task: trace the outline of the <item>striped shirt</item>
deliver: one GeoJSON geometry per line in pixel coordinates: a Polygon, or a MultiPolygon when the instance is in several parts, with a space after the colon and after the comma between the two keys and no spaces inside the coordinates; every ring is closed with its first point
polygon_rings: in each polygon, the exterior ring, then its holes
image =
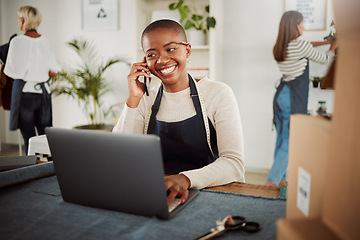
{"type": "Polygon", "coordinates": [[[283,81],[289,81],[293,80],[297,77],[302,75],[307,65],[309,60],[319,63],[323,63],[323,64],[327,63],[331,60],[335,53],[328,51],[325,53],[317,50],[308,42],[304,40],[298,38],[293,40],[289,43],[286,56],[286,60],[278,63],[280,70],[283,75],[283,81]]]}

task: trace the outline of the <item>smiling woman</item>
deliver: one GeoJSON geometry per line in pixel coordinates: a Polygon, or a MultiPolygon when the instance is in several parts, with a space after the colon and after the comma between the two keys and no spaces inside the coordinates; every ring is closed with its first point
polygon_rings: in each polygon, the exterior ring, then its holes
{"type": "Polygon", "coordinates": [[[180,195],[182,202],[186,201],[188,194],[188,188],[201,188],[225,184],[231,182],[244,180],[243,137],[239,111],[234,95],[230,87],[220,82],[211,81],[206,77],[197,82],[187,71],[187,60],[191,53],[191,45],[187,43],[185,31],[180,24],[171,20],[159,20],[150,24],[143,32],[141,42],[145,56],[142,61],[133,64],[128,77],[128,85],[129,93],[126,104],[119,120],[113,131],[125,133],[155,134],[160,137],[165,171],[166,175],[165,180],[166,187],[170,192],[167,202],[171,203],[176,195],[180,195]],[[138,80],[141,76],[150,78],[150,73],[161,79],[161,86],[149,90],[149,96],[145,95],[145,85],[138,80]]]}
{"type": "Polygon", "coordinates": [[[146,54],[146,60],[149,70],[162,81],[164,87],[167,92],[175,92],[183,90],[188,87],[188,79],[186,66],[186,62],[191,53],[191,47],[188,43],[181,44],[181,38],[177,35],[176,31],[169,31],[166,29],[159,29],[146,34],[143,41],[143,48],[146,54]],[[159,36],[167,36],[159,41],[159,36]],[[165,31],[169,33],[164,34],[165,31]],[[176,39],[178,41],[172,41],[176,39]]]}
{"type": "Polygon", "coordinates": [[[189,86],[188,81],[186,65],[187,65],[187,60],[191,54],[191,46],[187,42],[186,35],[181,25],[173,21],[158,21],[158,23],[147,27],[142,34],[142,47],[145,53],[145,55],[147,66],[151,72],[161,80],[166,92],[175,92],[183,90],[189,86]],[[170,28],[165,27],[167,23],[170,28]]]}

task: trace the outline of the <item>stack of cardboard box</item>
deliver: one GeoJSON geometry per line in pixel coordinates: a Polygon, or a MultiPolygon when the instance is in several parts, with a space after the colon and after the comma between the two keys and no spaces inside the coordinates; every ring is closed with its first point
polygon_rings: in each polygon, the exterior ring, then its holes
{"type": "Polygon", "coordinates": [[[277,239],[360,239],[360,179],[360,52],[360,19],[358,14],[360,10],[360,0],[333,0],[335,19],[339,46],[335,71],[335,103],[333,116],[331,121],[317,117],[295,115],[291,118],[289,155],[287,215],[285,219],[280,219],[277,224],[278,230],[277,239]]]}

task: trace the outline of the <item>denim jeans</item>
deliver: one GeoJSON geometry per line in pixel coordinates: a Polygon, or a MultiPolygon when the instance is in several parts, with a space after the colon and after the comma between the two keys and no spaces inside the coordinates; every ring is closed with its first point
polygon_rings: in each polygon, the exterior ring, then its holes
{"type": "Polygon", "coordinates": [[[26,153],[28,152],[29,139],[34,136],[36,136],[35,127],[39,135],[45,134],[45,128],[46,126],[41,123],[41,118],[43,113],[42,110],[42,94],[30,93],[22,93],[19,112],[19,127],[23,137],[26,153]]]}
{"type": "Polygon", "coordinates": [[[289,135],[289,127],[291,110],[290,89],[285,85],[282,89],[278,96],[277,102],[280,110],[275,112],[275,121],[276,125],[277,137],[274,157],[274,161],[267,180],[277,185],[278,185],[281,180],[286,180],[287,178],[288,157],[289,135]]]}

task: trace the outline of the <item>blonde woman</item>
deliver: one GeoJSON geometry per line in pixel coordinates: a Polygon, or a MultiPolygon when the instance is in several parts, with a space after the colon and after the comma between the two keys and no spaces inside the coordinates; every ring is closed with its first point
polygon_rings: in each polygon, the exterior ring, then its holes
{"type": "Polygon", "coordinates": [[[36,130],[39,135],[45,134],[44,128],[52,125],[51,91],[48,83],[49,75],[54,74],[62,69],[58,64],[48,39],[37,32],[37,29],[41,22],[42,18],[38,9],[31,6],[23,6],[18,9],[18,20],[19,28],[24,34],[16,37],[11,41],[4,73],[8,76],[14,79],[11,101],[10,118],[10,130],[20,129],[24,140],[26,152],[27,152],[29,139],[36,135],[36,130]]]}

